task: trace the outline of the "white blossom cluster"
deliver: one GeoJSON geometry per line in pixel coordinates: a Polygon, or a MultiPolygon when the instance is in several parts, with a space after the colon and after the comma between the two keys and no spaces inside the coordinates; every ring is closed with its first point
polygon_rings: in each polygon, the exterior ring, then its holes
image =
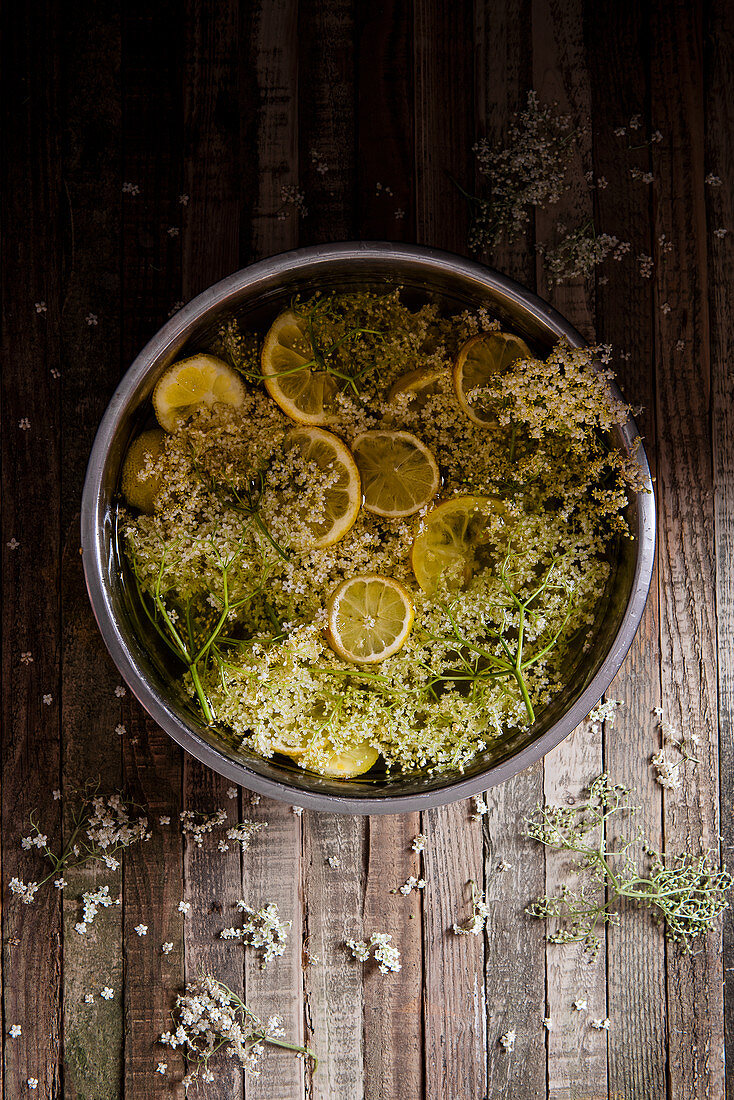
{"type": "Polygon", "coordinates": [[[181,830],[184,835],[192,840],[198,847],[202,847],[204,836],[226,822],[226,811],[218,810],[210,814],[205,814],[189,809],[181,812],[179,816],[181,823],[181,830]]]}
{"type": "Polygon", "coordinates": [[[470,880],[472,913],[463,924],[454,923],[452,927],[455,934],[460,935],[479,935],[484,928],[487,919],[489,915],[489,909],[486,903],[484,891],[480,890],[474,880],[470,880]]]}
{"type": "Polygon", "coordinates": [[[253,837],[259,832],[267,827],[267,822],[254,822],[245,820],[226,830],[226,838],[239,842],[242,851],[247,850],[253,837]]]}
{"type": "Polygon", "coordinates": [[[617,709],[624,705],[622,701],[611,699],[601,701],[590,712],[586,718],[590,725],[591,732],[597,735],[601,734],[603,726],[606,725],[610,730],[614,727],[617,709]]]}
{"type": "Polygon", "coordinates": [[[113,899],[109,892],[109,886],[104,885],[93,891],[85,891],[82,895],[83,912],[82,920],[75,924],[75,930],[80,934],[84,934],[93,921],[100,907],[106,908],[116,904],[121,904],[121,898],[113,899]]]}
{"type": "MultiPolygon", "coordinates": [[[[182,1081],[187,1089],[200,1076],[205,1083],[216,1080],[208,1063],[212,1054],[221,1049],[230,1057],[235,1057],[251,1076],[258,1076],[260,1060],[265,1044],[285,1045],[305,1056],[309,1052],[302,1048],[283,1043],[284,1032],[281,1017],[274,1015],[263,1023],[236,994],[212,977],[208,976],[186,985],[186,992],[178,995],[173,1013],[174,1028],[160,1035],[158,1042],[173,1049],[180,1048],[191,1068],[182,1081]]],[[[158,1063],[157,1072],[165,1072],[166,1063],[158,1063]]]]}
{"type": "Polygon", "coordinates": [[[283,922],[279,919],[277,904],[271,903],[256,911],[243,900],[239,900],[236,907],[243,915],[243,924],[239,928],[231,927],[223,930],[220,934],[220,938],[227,940],[235,939],[262,952],[261,966],[263,970],[271,959],[283,955],[286,946],[288,931],[291,926],[291,921],[283,922]]]}
{"type": "Polygon", "coordinates": [[[388,934],[373,932],[368,941],[350,939],[346,940],[346,945],[351,951],[353,957],[359,961],[364,962],[369,960],[371,951],[381,973],[397,972],[401,969],[400,950],[392,944],[392,936],[388,934]]]}

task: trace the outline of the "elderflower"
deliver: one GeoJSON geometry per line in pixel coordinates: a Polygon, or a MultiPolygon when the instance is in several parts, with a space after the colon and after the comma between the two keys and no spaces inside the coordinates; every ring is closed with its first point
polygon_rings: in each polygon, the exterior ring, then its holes
{"type": "Polygon", "coordinates": [[[78,932],[86,931],[86,927],[92,924],[100,906],[106,908],[113,905],[114,901],[110,895],[109,890],[109,886],[105,885],[93,891],[85,891],[82,895],[81,899],[83,906],[83,912],[82,921],[75,926],[78,932]]]}
{"type": "Polygon", "coordinates": [[[22,1031],[22,1026],[18,1024],[14,1024],[9,1027],[8,1033],[11,1038],[16,1038],[20,1036],[22,1031]]]}
{"type": "Polygon", "coordinates": [[[488,807],[486,802],[482,795],[478,794],[472,797],[473,810],[470,816],[472,820],[479,820],[488,813],[488,807]]]}
{"type": "Polygon", "coordinates": [[[557,203],[569,185],[568,173],[574,149],[571,115],[559,113],[557,103],[541,106],[536,91],[530,90],[524,110],[515,115],[504,148],[496,148],[483,138],[474,147],[479,171],[488,181],[490,199],[475,199],[476,212],[470,240],[472,249],[493,248],[504,234],[510,240],[524,230],[529,221],[532,209],[557,203]]]}
{"type": "Polygon", "coordinates": [[[256,911],[243,900],[239,900],[236,908],[243,914],[241,927],[231,927],[220,931],[220,939],[237,940],[262,952],[261,961],[261,969],[265,968],[271,959],[283,955],[287,942],[287,937],[292,921],[282,922],[279,918],[277,904],[271,903],[256,911]]]}
{"type": "Polygon", "coordinates": [[[101,997],[106,1000],[111,1000],[114,996],[114,992],[112,988],[108,986],[104,986],[100,992],[101,997]]]}
{"type": "Polygon", "coordinates": [[[172,951],[174,946],[172,942],[168,941],[161,944],[161,950],[164,955],[168,954],[172,951]]]}
{"type": "Polygon", "coordinates": [[[587,716],[587,720],[590,724],[591,732],[597,735],[601,733],[604,725],[609,729],[614,729],[617,709],[625,704],[621,700],[607,699],[598,703],[596,707],[592,709],[587,716]]]}
{"type": "Polygon", "coordinates": [[[162,1062],[158,1062],[156,1066],[156,1072],[160,1074],[165,1074],[168,1068],[167,1063],[162,1062]]]}
{"type": "Polygon", "coordinates": [[[573,1002],[573,1008],[577,1011],[583,1011],[588,1009],[588,1003],[586,999],[578,999],[573,1002]]]}
{"type": "Polygon", "coordinates": [[[373,932],[368,942],[349,939],[345,941],[355,959],[365,963],[370,957],[371,949],[380,973],[397,972],[402,968],[399,949],[392,944],[392,936],[388,934],[373,932]]]}
{"type": "Polygon", "coordinates": [[[538,244],[536,248],[543,258],[546,274],[551,287],[572,279],[588,279],[596,268],[611,254],[617,250],[620,243],[618,238],[605,233],[596,234],[593,225],[589,220],[575,229],[567,231],[564,225],[559,225],[557,232],[558,236],[555,245],[538,244]]]}
{"type": "MultiPolygon", "coordinates": [[[[315,1066],[318,1061],[309,1049],[285,1041],[281,1017],[272,1015],[265,1023],[230,989],[211,976],[207,976],[187,984],[185,992],[177,996],[172,1016],[173,1029],[159,1035],[159,1043],[172,1049],[180,1048],[190,1069],[182,1081],[186,1089],[200,1076],[203,1081],[210,1082],[215,1079],[208,1062],[211,1055],[223,1048],[226,1054],[236,1057],[245,1071],[257,1077],[259,1071],[259,1064],[265,1044],[296,1051],[297,1056],[312,1058],[315,1066]]],[[[158,1072],[164,1072],[167,1067],[166,1063],[158,1063],[158,1072]]]]}
{"type": "Polygon", "coordinates": [[[454,923],[452,927],[455,934],[460,935],[479,935],[484,928],[486,921],[489,916],[489,909],[486,903],[484,891],[480,890],[474,880],[469,880],[468,884],[471,889],[471,898],[472,912],[469,918],[462,924],[454,923]]]}
{"type": "Polygon", "coordinates": [[[402,886],[396,889],[391,890],[391,893],[399,893],[405,896],[409,895],[414,889],[421,890],[425,888],[427,882],[422,878],[417,878],[414,876],[410,876],[402,886]]]}
{"type": "Polygon", "coordinates": [[[147,935],[148,930],[148,926],[144,924],[140,923],[134,927],[134,930],[140,938],[141,937],[147,935]]]}
{"type": "Polygon", "coordinates": [[[593,1019],[590,1024],[591,1027],[598,1030],[610,1030],[610,1021],[608,1017],[603,1019],[593,1019]]]}
{"type": "Polygon", "coordinates": [[[508,1053],[514,1050],[516,1039],[516,1034],[515,1030],[511,1030],[500,1036],[499,1042],[508,1053]]]}
{"type": "Polygon", "coordinates": [[[184,900],[179,902],[178,911],[186,917],[190,911],[191,907],[191,903],[184,900]]]}
{"type": "Polygon", "coordinates": [[[215,828],[223,825],[226,821],[226,811],[218,810],[210,814],[206,814],[193,810],[184,810],[179,815],[183,835],[193,840],[197,847],[202,847],[204,836],[209,833],[215,828]]]}
{"type": "Polygon", "coordinates": [[[239,842],[242,851],[246,851],[249,847],[252,839],[256,834],[267,827],[267,822],[261,822],[243,821],[227,830],[225,834],[227,838],[239,842]]]}
{"type": "Polygon", "coordinates": [[[415,836],[411,846],[413,851],[420,853],[424,851],[426,845],[427,839],[424,834],[420,833],[415,836]]]}
{"type": "Polygon", "coordinates": [[[38,1079],[31,1077],[27,1078],[27,1085],[29,1089],[34,1090],[38,1087],[38,1079]]]}

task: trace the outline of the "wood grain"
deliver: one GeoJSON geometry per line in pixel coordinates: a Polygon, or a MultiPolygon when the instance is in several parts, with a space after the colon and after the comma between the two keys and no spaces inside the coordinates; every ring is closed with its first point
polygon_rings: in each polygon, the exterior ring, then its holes
{"type": "MultiPolygon", "coordinates": [[[[184,923],[178,908],[183,888],[183,847],[178,818],[182,807],[182,763],[180,749],[143,714],[128,692],[120,701],[120,719],[129,733],[124,741],[124,775],[127,787],[137,802],[147,807],[154,832],[151,841],[130,852],[123,869],[123,916],[126,972],[125,997],[124,1095],[149,1100],[171,1096],[171,1081],[184,1075],[180,1053],[154,1044],[157,1036],[170,1027],[170,1010],[184,983],[184,923]],[[167,1076],[155,1072],[158,1060],[168,1065],[167,1076]],[[175,945],[165,956],[160,947],[166,941],[175,945]],[[148,926],[145,936],[134,931],[138,925],[148,926]],[[170,824],[159,825],[159,817],[170,818],[170,824]]],[[[120,249],[122,259],[121,342],[122,365],[125,369],[181,297],[181,238],[169,235],[168,228],[177,228],[183,166],[182,153],[183,107],[178,78],[183,54],[182,25],[175,5],[166,3],[149,8],[127,7],[122,12],[122,177],[133,188],[124,194],[120,249]]]]}
{"type": "MultiPolygon", "coordinates": [[[[364,985],[363,1037],[366,1100],[400,1094],[412,1100],[423,1094],[422,959],[421,895],[416,891],[406,897],[397,891],[412,874],[420,879],[422,860],[412,849],[412,841],[420,831],[419,814],[375,815],[367,821],[367,852],[363,918],[366,932],[387,932],[401,952],[401,971],[385,976],[372,966],[366,969],[364,985]]],[[[412,3],[381,2],[361,8],[355,32],[357,89],[356,120],[358,179],[357,201],[359,236],[368,240],[411,239],[415,233],[414,174],[414,138],[411,107],[413,90],[412,3]]]]}
{"type": "MultiPolygon", "coordinates": [[[[640,139],[630,130],[621,138],[613,133],[643,111],[648,99],[645,22],[628,8],[611,8],[587,16],[585,29],[590,71],[596,75],[592,83],[593,176],[609,185],[595,190],[595,213],[600,229],[632,243],[631,251],[624,261],[608,260],[601,269],[597,285],[597,337],[615,348],[614,365],[622,391],[630,402],[644,409],[637,420],[655,476],[655,418],[652,283],[640,276],[635,257],[642,253],[652,255],[660,250],[650,231],[648,185],[631,185],[630,168],[640,166],[649,171],[650,146],[645,141],[654,128],[649,119],[640,139]],[[619,67],[623,58],[635,59],[622,79],[619,67]],[[643,146],[631,152],[629,144],[643,146]]],[[[635,906],[621,907],[620,925],[607,928],[607,1010],[612,1023],[609,1034],[609,1095],[643,1095],[651,1099],[666,1097],[665,943],[635,906]],[[650,1013],[650,1004],[661,1005],[660,1012],[650,1013]]],[[[656,783],[649,758],[661,746],[659,724],[652,711],[660,706],[658,578],[655,573],[644,619],[625,662],[606,696],[623,702],[612,726],[607,725],[604,737],[604,766],[613,780],[631,788],[640,810],[635,822],[655,849],[662,846],[662,791],[656,783]]]]}
{"type": "MultiPolygon", "coordinates": [[[[710,426],[710,354],[706,276],[707,269],[704,176],[701,9],[696,5],[676,5],[674,20],[670,6],[654,5],[651,26],[651,88],[656,124],[665,138],[652,152],[656,192],[654,233],[672,242],[674,263],[657,265],[655,283],[656,390],[658,434],[660,613],[662,659],[663,717],[677,729],[700,738],[696,754],[701,763],[687,771],[684,797],[677,791],[665,792],[664,838],[667,849],[695,853],[718,847],[717,677],[714,556],[713,477],[710,426]],[[685,353],[670,370],[677,339],[684,339],[685,353]],[[660,309],[666,301],[672,309],[668,315],[660,309]]],[[[668,952],[668,984],[670,1095],[676,1099],[723,1093],[723,1017],[720,938],[712,933],[697,954],[685,957],[672,950],[668,952]]]]}
{"type": "MultiPolygon", "coordinates": [[[[120,19],[116,4],[96,5],[94,27],[90,4],[79,6],[63,25],[62,55],[76,54],[77,65],[66,69],[62,113],[67,123],[62,144],[64,221],[71,245],[63,290],[61,379],[62,425],[74,427],[61,433],[63,553],[61,567],[61,698],[52,705],[60,707],[62,740],[62,782],[65,838],[69,836],[72,812],[79,807],[79,791],[98,781],[100,793],[106,796],[122,788],[122,739],[115,730],[120,721],[120,703],[113,690],[120,679],[107,653],[94,620],[83,579],[78,506],[88,453],[100,418],[119,378],[118,356],[106,354],[107,348],[119,349],[119,249],[122,194],[120,172],[120,19]],[[89,668],[95,668],[95,690],[89,691],[89,668]],[[93,313],[98,324],[86,323],[93,313]]],[[[76,1100],[116,1100],[122,1090],[124,1029],[123,1000],[122,873],[94,865],[65,873],[68,886],[64,889],[63,1058],[64,1095],[76,1100]],[[81,893],[104,885],[121,904],[100,909],[92,925],[81,935],[74,928],[82,917],[81,893]],[[100,997],[104,987],[114,990],[111,1001],[100,997]],[[90,1006],[83,998],[89,993],[95,998],[90,1006]]]]}
{"type": "MultiPolygon", "coordinates": [[[[731,795],[734,788],[734,635],[730,626],[734,620],[734,429],[732,398],[734,394],[734,341],[732,289],[734,282],[731,239],[717,237],[716,228],[734,226],[734,181],[727,173],[733,161],[732,136],[734,132],[731,97],[727,91],[734,81],[732,66],[734,30],[731,7],[715,3],[709,11],[704,43],[706,63],[704,89],[704,109],[707,120],[704,170],[722,180],[721,186],[707,185],[706,197],[708,236],[708,319],[710,335],[714,488],[714,529],[716,552],[716,594],[718,661],[719,751],[722,861],[730,866],[734,863],[734,812],[731,795]]],[[[734,1096],[734,916],[731,909],[725,915],[723,961],[726,1097],[734,1096]]]]}
{"type": "MultiPolygon", "coordinates": [[[[468,820],[466,802],[424,813],[422,828],[428,839],[424,856],[427,882],[437,885],[424,909],[424,942],[425,1096],[431,1100],[460,1094],[484,1096],[486,1087],[486,1009],[484,979],[484,936],[456,936],[450,929],[470,912],[468,881],[473,878],[482,886],[483,844],[481,828],[468,820]]],[[[467,246],[468,224],[466,211],[449,176],[463,184],[470,177],[474,122],[471,111],[471,13],[467,6],[450,7],[430,0],[417,0],[414,6],[416,231],[418,242],[465,253],[467,246]]]]}
{"type": "MultiPolygon", "coordinates": [[[[488,1044],[487,1055],[487,1091],[490,1096],[534,1099],[546,1093],[545,988],[545,930],[541,922],[531,921],[523,912],[527,902],[545,891],[545,857],[543,849],[523,838],[522,817],[543,801],[543,765],[541,761],[485,795],[488,811],[484,819],[484,881],[490,907],[485,955],[488,1044]],[[512,1057],[498,1042],[499,1037],[513,1029],[518,1033],[512,1057]],[[522,1025],[518,1027],[517,1009],[523,1005],[522,1025]]],[[[502,148],[513,116],[524,107],[532,79],[532,37],[529,1],[519,6],[514,2],[481,5],[476,9],[475,40],[475,112],[478,138],[484,138],[494,147],[502,148]]],[[[514,243],[500,242],[490,257],[493,265],[532,289],[535,284],[534,229],[533,225],[514,243]]],[[[486,190],[486,180],[477,172],[474,177],[477,195],[486,190]]]]}
{"type": "MultiPolygon", "coordinates": [[[[607,1033],[591,1028],[590,1020],[607,1016],[605,960],[603,951],[592,961],[581,945],[548,945],[546,961],[547,1014],[553,1023],[548,1035],[548,1095],[556,1100],[590,1094],[598,1098],[607,1097],[607,1033]],[[586,1000],[588,1007],[577,1011],[572,1002],[586,1000]]],[[[552,241],[556,224],[560,219],[573,228],[592,216],[591,196],[584,175],[591,163],[591,145],[588,124],[590,113],[590,76],[584,54],[582,3],[559,3],[555,0],[535,0],[533,7],[533,62],[535,85],[543,102],[557,102],[560,110],[571,114],[576,134],[576,149],[569,172],[570,188],[557,205],[536,213],[536,234],[539,242],[552,241]]],[[[601,739],[586,723],[545,758],[544,796],[548,804],[570,805],[582,798],[586,784],[603,770],[601,739]]],[[[594,341],[595,323],[593,292],[585,280],[571,280],[550,290],[540,264],[538,287],[587,339],[594,341]]],[[[548,852],[546,860],[546,893],[556,894],[563,882],[573,881],[572,861],[548,852]]]]}
{"type": "MultiPolygon", "coordinates": [[[[64,241],[62,234],[62,172],[57,124],[59,81],[56,47],[61,13],[51,4],[34,11],[20,6],[3,10],[2,129],[6,154],[2,159],[1,235],[3,254],[2,302],[4,369],[2,373],[2,576],[4,600],[2,623],[2,706],[3,728],[2,812],[3,873],[6,885],[13,877],[36,882],[46,871],[36,853],[21,851],[20,838],[28,833],[31,813],[55,850],[61,841],[61,804],[50,796],[60,780],[59,687],[60,618],[59,605],[61,473],[59,384],[49,373],[59,365],[64,241]],[[45,692],[54,696],[52,707],[42,703],[45,692]],[[45,312],[36,313],[35,302],[45,302],[45,312]]],[[[61,1037],[61,897],[48,882],[28,907],[6,889],[3,916],[3,1036],[14,1023],[22,1026],[22,1035],[4,1043],[3,1094],[8,1099],[26,1094],[28,1077],[38,1078],[37,1095],[47,1100],[60,1090],[59,1046],[61,1037]]]]}

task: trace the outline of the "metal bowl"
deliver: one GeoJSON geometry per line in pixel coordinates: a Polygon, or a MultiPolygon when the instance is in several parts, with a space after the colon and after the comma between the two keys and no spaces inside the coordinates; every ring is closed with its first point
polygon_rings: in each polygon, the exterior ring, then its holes
{"type": "Polygon", "coordinates": [[[620,666],[641,620],[652,574],[655,539],[655,509],[648,464],[632,419],[614,430],[614,443],[638,460],[648,489],[631,498],[628,518],[635,539],[619,543],[612,575],[589,649],[569,673],[566,686],[539,715],[530,731],[513,731],[475,759],[463,773],[380,775],[338,781],[308,773],[278,757],[269,760],[232,748],[214,731],[204,728],[146,643],[117,542],[117,512],[121,465],[130,440],[150,416],[150,397],[157,379],[173,360],[204,346],[221,320],[233,315],[262,330],[297,291],[405,288],[419,300],[428,296],[453,309],[483,305],[541,352],[563,337],[577,347],[585,342],[568,322],[543,301],[503,275],[458,256],[433,249],[386,243],[359,242],[317,246],[277,255],[231,275],[203,292],[173,317],[143,349],[121,381],[100,424],[89,461],[81,507],[83,561],[90,599],[101,633],[119,671],[144,708],[179,745],[226,778],[259,793],[320,810],[354,813],[392,813],[433,807],[486,790],[531,765],[566,737],[601,698],[620,666]]]}

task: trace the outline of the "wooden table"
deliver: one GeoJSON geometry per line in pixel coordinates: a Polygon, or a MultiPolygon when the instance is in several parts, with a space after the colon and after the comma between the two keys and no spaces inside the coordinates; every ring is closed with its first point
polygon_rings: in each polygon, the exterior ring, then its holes
{"type": "MultiPolygon", "coordinates": [[[[42,3],[5,5],[2,121],[8,155],[3,164],[3,780],[2,784],[4,1097],[149,1100],[173,1094],[170,1080],[154,1071],[159,1059],[180,1079],[180,1059],[153,1045],[182,982],[208,969],[242,992],[259,1013],[282,1012],[290,1035],[305,1035],[322,1059],[314,1078],[292,1057],[273,1053],[263,1078],[246,1084],[247,1100],[556,1098],[717,1098],[734,1095],[734,938],[731,918],[693,957],[681,957],[641,912],[624,909],[593,963],[579,949],[546,945],[543,925],[523,915],[526,903],[564,879],[564,864],[521,837],[521,818],[539,800],[569,803],[602,768],[638,791],[642,822],[653,843],[675,851],[734,847],[732,720],[734,716],[734,363],[733,11],[724,1],[651,3],[503,0],[475,4],[434,0],[253,0],[42,3]],[[561,206],[538,214],[522,242],[497,250],[493,263],[547,296],[587,335],[614,344],[621,387],[636,405],[658,482],[658,565],[643,625],[610,695],[625,702],[613,730],[582,727],[544,761],[487,795],[489,813],[478,823],[463,803],[417,816],[354,818],[304,812],[238,792],[177,749],[125,694],[94,625],[83,584],[78,535],[80,490],[94,431],[120,375],[178,303],[256,258],[300,244],[359,237],[415,241],[467,253],[468,210],[450,177],[471,191],[478,183],[472,145],[482,135],[500,139],[530,87],[574,113],[583,154],[561,206]],[[57,847],[68,824],[73,788],[92,775],[108,790],[124,787],[149,808],[153,839],[127,854],[120,872],[77,871],[62,892],[48,888],[28,907],[7,892],[10,877],[32,878],[39,859],[19,847],[31,811],[57,847]],[[534,249],[561,216],[582,212],[632,246],[627,259],[549,293],[534,249]],[[215,937],[239,897],[276,904],[293,925],[286,955],[262,972],[250,954],[215,937]],[[267,838],[244,854],[185,844],[176,824],[182,807],[268,820],[267,838]],[[653,707],[675,726],[700,736],[698,764],[686,764],[684,789],[663,792],[648,762],[660,743],[653,707]],[[343,940],[374,930],[390,932],[402,953],[402,971],[385,977],[350,960],[343,940]],[[458,938],[449,929],[465,914],[468,879],[484,883],[491,908],[485,936],[458,938]],[[123,904],[101,912],[86,935],[75,933],[81,891],[106,882],[123,904]],[[418,866],[410,841],[425,831],[425,894],[392,894],[418,866]],[[643,143],[658,128],[663,138],[633,152],[612,132],[638,113],[643,143]],[[639,275],[639,255],[654,258],[651,278],[639,275]],[[497,1040],[510,1029],[518,1036],[510,1053],[497,1040]],[[630,176],[633,165],[655,176],[651,185],[630,176]],[[590,1028],[590,1019],[606,1017],[609,1031],[590,1028]],[[303,966],[304,947],[322,960],[303,966]]],[[[243,1097],[241,1075],[227,1063],[207,1099],[243,1097]]]]}

